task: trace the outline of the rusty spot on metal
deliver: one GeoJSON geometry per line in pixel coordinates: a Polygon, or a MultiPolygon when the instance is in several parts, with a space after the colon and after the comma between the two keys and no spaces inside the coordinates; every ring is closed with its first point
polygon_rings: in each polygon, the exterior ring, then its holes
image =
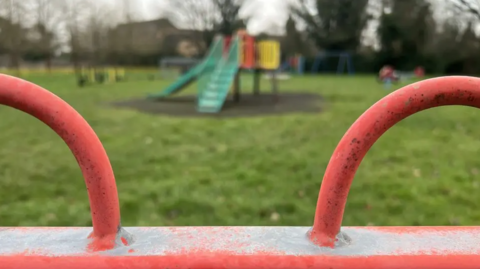
{"type": "Polygon", "coordinates": [[[446,96],[445,93],[443,93],[435,95],[433,99],[437,102],[441,102],[441,101],[445,100],[446,96]]]}

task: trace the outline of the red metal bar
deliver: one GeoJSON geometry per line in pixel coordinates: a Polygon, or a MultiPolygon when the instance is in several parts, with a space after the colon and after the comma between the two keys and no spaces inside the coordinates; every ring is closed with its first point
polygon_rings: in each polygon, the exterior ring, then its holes
{"type": "Polygon", "coordinates": [[[388,95],[376,103],[357,119],[344,135],[334,152],[324,175],[319,194],[313,228],[309,235],[310,239],[316,244],[322,246],[334,247],[337,234],[339,234],[346,202],[350,187],[356,171],[365,155],[378,138],[396,123],[409,116],[420,111],[439,106],[454,105],[460,105],[480,108],[480,78],[457,76],[451,76],[429,79],[406,86],[388,95]]]}
{"type": "Polygon", "coordinates": [[[45,123],[63,139],[74,155],[80,167],[84,177],[89,196],[93,227],[92,237],[99,240],[95,240],[99,245],[94,247],[103,248],[113,247],[112,242],[120,228],[120,216],[119,203],[115,179],[109,159],[98,137],[82,116],[63,100],[52,93],[36,85],[18,78],[0,74],[0,104],[15,108],[31,115],[45,123]]]}

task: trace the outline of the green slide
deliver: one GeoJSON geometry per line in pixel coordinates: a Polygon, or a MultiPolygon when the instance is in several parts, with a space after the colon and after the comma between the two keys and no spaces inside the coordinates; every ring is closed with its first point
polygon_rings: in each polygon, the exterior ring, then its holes
{"type": "Polygon", "coordinates": [[[161,92],[148,95],[148,98],[163,98],[178,92],[183,89],[198,78],[205,70],[212,66],[216,66],[222,57],[223,47],[223,38],[219,37],[215,41],[210,48],[209,52],[202,62],[194,67],[184,74],[173,83],[161,92]]]}
{"type": "Polygon", "coordinates": [[[235,37],[232,41],[227,57],[223,58],[215,65],[211,65],[205,68],[199,78],[198,85],[198,96],[197,111],[203,113],[218,113],[222,108],[228,95],[231,86],[239,69],[239,39],[235,37]]]}

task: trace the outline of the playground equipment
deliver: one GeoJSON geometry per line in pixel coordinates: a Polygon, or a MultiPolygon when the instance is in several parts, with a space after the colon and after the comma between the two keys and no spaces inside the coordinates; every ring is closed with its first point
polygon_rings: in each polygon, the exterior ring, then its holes
{"type": "Polygon", "coordinates": [[[324,52],[318,53],[313,64],[311,72],[314,74],[318,73],[322,64],[325,63],[327,58],[334,58],[338,57],[339,61],[337,67],[337,74],[342,74],[346,71],[349,75],[353,75],[354,73],[354,69],[350,53],[346,52],[341,52],[328,51],[324,52]]]}
{"type": "Polygon", "coordinates": [[[425,76],[425,72],[423,67],[419,66],[415,68],[413,72],[408,72],[395,70],[393,66],[387,65],[385,65],[379,72],[378,81],[382,82],[384,86],[385,89],[389,89],[391,87],[392,83],[395,83],[399,81],[405,81],[409,80],[414,77],[418,78],[422,78],[425,76]]]}
{"type": "Polygon", "coordinates": [[[183,74],[187,72],[191,68],[196,65],[200,62],[200,60],[191,58],[175,57],[168,57],[164,58],[159,61],[160,69],[160,73],[163,78],[170,78],[171,76],[171,72],[169,72],[172,67],[180,68],[181,72],[179,73],[183,74]]]}
{"type": "MultiPolygon", "coordinates": [[[[280,45],[277,41],[265,40],[258,42],[244,31],[239,31],[236,35],[229,37],[217,36],[209,50],[207,56],[198,64],[187,72],[176,81],[161,92],[149,95],[148,98],[164,98],[177,93],[196,80],[198,80],[197,87],[197,111],[203,113],[218,113],[222,108],[230,93],[232,94],[235,102],[239,102],[240,98],[240,72],[243,70],[254,70],[254,93],[259,95],[260,89],[260,76],[263,71],[272,71],[277,70],[280,64],[280,45]]],[[[272,86],[272,90],[277,97],[278,89],[278,83],[273,73],[272,86]]]]}
{"type": "MultiPolygon", "coordinates": [[[[284,61],[276,72],[278,73],[277,78],[277,79],[281,80],[285,80],[290,78],[289,74],[287,73],[302,75],[304,74],[304,70],[305,62],[304,57],[300,55],[298,55],[293,57],[289,57],[284,61]]],[[[268,73],[265,77],[269,79],[273,77],[273,75],[268,73]]]]}
{"type": "Polygon", "coordinates": [[[84,177],[90,202],[93,229],[89,227],[0,227],[0,268],[37,269],[82,269],[86,268],[105,269],[116,268],[149,269],[174,268],[181,269],[220,268],[243,269],[261,268],[282,269],[322,268],[339,269],[408,269],[412,268],[435,269],[448,269],[453,268],[480,269],[480,226],[470,227],[421,227],[341,227],[347,197],[356,171],[365,155],[382,134],[404,118],[420,111],[440,106],[459,105],[480,108],[480,78],[458,76],[434,78],[415,83],[393,92],[376,103],[356,120],[338,144],[326,169],[319,194],[313,227],[122,227],[117,189],[112,168],[104,148],[95,133],[82,116],[63,100],[46,90],[32,83],[6,75],[0,75],[0,103],[22,111],[36,117],[55,131],[65,142],[75,156],[84,177]]]}
{"type": "Polygon", "coordinates": [[[396,73],[395,74],[395,70],[392,66],[388,65],[384,65],[379,72],[378,79],[379,81],[383,83],[385,89],[389,89],[391,87],[392,83],[396,83],[399,79],[396,73]]]}
{"type": "Polygon", "coordinates": [[[413,72],[411,71],[405,71],[395,70],[395,73],[399,80],[402,81],[406,81],[411,79],[415,77],[417,78],[421,78],[424,77],[425,73],[423,67],[419,66],[415,68],[413,72]]]}
{"type": "Polygon", "coordinates": [[[291,73],[295,73],[301,75],[305,74],[304,73],[305,67],[305,59],[304,57],[300,55],[295,55],[297,56],[290,57],[284,62],[280,68],[280,72],[290,71],[291,73]]]}
{"type": "Polygon", "coordinates": [[[259,63],[258,65],[260,69],[267,70],[272,70],[265,74],[265,78],[272,80],[272,79],[277,80],[284,80],[290,78],[288,75],[280,73],[280,44],[276,41],[271,41],[265,40],[258,42],[257,46],[260,52],[265,52],[263,53],[259,53],[259,63]]]}
{"type": "Polygon", "coordinates": [[[125,80],[125,70],[120,68],[96,68],[90,67],[88,68],[82,67],[78,73],[77,71],[77,82],[80,87],[83,87],[90,84],[97,83],[101,84],[102,83],[110,83],[117,82],[125,80]]]}

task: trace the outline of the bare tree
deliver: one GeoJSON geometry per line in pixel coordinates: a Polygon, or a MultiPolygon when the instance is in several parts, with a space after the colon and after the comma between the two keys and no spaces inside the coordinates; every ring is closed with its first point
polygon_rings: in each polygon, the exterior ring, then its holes
{"type": "Polygon", "coordinates": [[[123,36],[121,36],[121,41],[123,45],[122,52],[124,55],[124,57],[128,63],[132,63],[132,60],[134,56],[133,35],[133,27],[129,24],[132,24],[138,16],[135,9],[135,3],[131,0],[122,0],[121,11],[122,16],[120,21],[126,25],[127,25],[126,29],[123,36]]]}
{"type": "Polygon", "coordinates": [[[26,30],[22,23],[22,17],[24,18],[26,16],[26,12],[25,6],[23,1],[7,0],[0,0],[0,11],[4,17],[1,35],[1,39],[3,40],[3,45],[6,51],[9,56],[9,67],[16,70],[19,74],[20,70],[20,62],[25,43],[23,41],[25,40],[26,30]]]}
{"type": "Polygon", "coordinates": [[[174,0],[169,0],[167,9],[172,11],[166,13],[168,17],[179,26],[196,31],[196,33],[205,45],[208,46],[211,42],[217,32],[226,35],[231,35],[236,29],[245,27],[245,22],[240,19],[240,9],[246,1],[244,0],[184,0],[180,1],[174,0]]]}
{"type": "Polygon", "coordinates": [[[80,0],[71,0],[67,1],[62,1],[62,7],[61,5],[62,15],[62,23],[67,36],[67,46],[70,52],[71,57],[70,59],[76,71],[79,71],[80,66],[83,55],[85,51],[85,40],[82,39],[82,36],[85,32],[85,23],[88,18],[88,10],[86,7],[86,1],[80,0]]]}
{"type": "Polygon", "coordinates": [[[183,28],[189,29],[194,31],[195,39],[197,42],[197,46],[201,51],[205,51],[206,46],[213,40],[215,29],[214,29],[217,23],[220,19],[218,8],[212,0],[184,0],[182,1],[170,0],[166,9],[164,10],[168,10],[165,15],[173,21],[177,25],[183,28]]]}
{"type": "Polygon", "coordinates": [[[225,35],[232,35],[235,30],[245,27],[245,23],[240,17],[240,10],[245,2],[244,0],[213,0],[214,4],[218,10],[220,19],[216,24],[216,30],[225,35]]]}
{"type": "Polygon", "coordinates": [[[480,1],[478,0],[451,0],[451,3],[460,11],[465,14],[469,14],[473,16],[476,20],[480,20],[480,1]]]}
{"type": "Polygon", "coordinates": [[[60,46],[57,36],[60,30],[61,14],[61,0],[33,0],[32,5],[32,12],[36,15],[34,29],[38,35],[38,40],[35,44],[38,46],[37,50],[42,54],[45,59],[46,68],[50,71],[51,70],[52,60],[56,51],[60,46]]]}
{"type": "Polygon", "coordinates": [[[219,16],[217,7],[212,1],[208,0],[186,0],[182,1],[170,0],[168,4],[166,15],[176,23],[180,26],[186,28],[194,30],[212,30],[216,23],[220,19],[219,16]]]}
{"type": "Polygon", "coordinates": [[[114,5],[103,2],[96,2],[92,1],[88,8],[88,19],[87,17],[85,36],[87,49],[89,58],[93,65],[98,65],[106,62],[111,52],[110,44],[108,39],[110,30],[117,23],[119,18],[114,15],[118,13],[114,5]]]}

